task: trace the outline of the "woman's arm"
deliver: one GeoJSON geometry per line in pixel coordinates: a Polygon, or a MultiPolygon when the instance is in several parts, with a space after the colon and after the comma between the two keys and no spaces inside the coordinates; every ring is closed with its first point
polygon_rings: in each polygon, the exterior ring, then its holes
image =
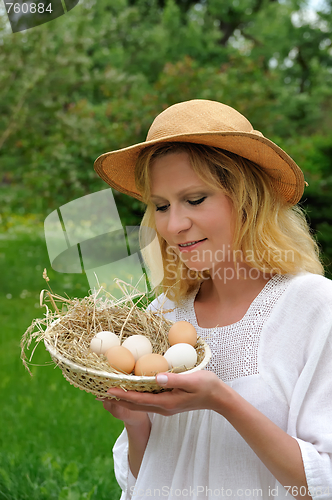
{"type": "Polygon", "coordinates": [[[131,391],[125,392],[117,388],[108,391],[120,398],[118,404],[128,409],[132,409],[150,411],[164,415],[170,415],[181,412],[197,409],[211,409],[224,416],[246,441],[260,459],[279,482],[291,492],[299,491],[299,495],[291,494],[296,498],[308,500],[312,497],[307,494],[303,496],[303,489],[307,487],[307,483],[300,448],[296,440],[281,429],[268,418],[217,377],[214,373],[207,371],[202,371],[187,375],[175,374],[171,373],[158,375],[156,380],[164,387],[173,388],[173,391],[156,394],[147,394],[131,391]]]}
{"type": "Polygon", "coordinates": [[[123,421],[127,430],[128,442],[128,458],[130,469],[134,477],[137,478],[140,467],[148,440],[150,435],[151,423],[148,415],[146,412],[130,410],[118,405],[116,401],[105,399],[103,402],[104,408],[111,413],[114,417],[123,421]]]}
{"type": "Polygon", "coordinates": [[[126,428],[129,442],[128,457],[130,469],[134,477],[137,478],[138,474],[144,454],[150,434],[151,427],[151,423],[149,418],[147,414],[144,414],[144,419],[139,423],[132,425],[126,424],[126,428]]]}
{"type": "Polygon", "coordinates": [[[262,413],[249,403],[232,389],[228,387],[228,393],[227,402],[225,402],[223,397],[217,397],[216,411],[225,417],[239,433],[277,480],[290,492],[299,492],[293,497],[308,500],[312,498],[308,493],[308,487],[300,448],[297,441],[281,429],[262,413]],[[306,495],[302,495],[305,490],[306,495]]]}

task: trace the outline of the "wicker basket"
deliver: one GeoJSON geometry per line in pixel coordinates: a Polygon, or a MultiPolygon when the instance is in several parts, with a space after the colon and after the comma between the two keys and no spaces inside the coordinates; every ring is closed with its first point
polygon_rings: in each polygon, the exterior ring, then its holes
{"type": "MultiPolygon", "coordinates": [[[[30,371],[28,365],[31,360],[36,347],[28,359],[27,353],[33,341],[37,345],[42,341],[55,364],[60,367],[65,378],[74,386],[98,396],[108,397],[107,390],[111,387],[120,387],[126,390],[132,390],[150,392],[160,392],[165,390],[156,383],[155,377],[127,375],[113,369],[103,354],[99,356],[90,349],[91,339],[100,331],[113,331],[122,342],[129,336],[137,334],[146,336],[150,341],[154,353],[164,354],[169,347],[168,333],[173,322],[165,318],[161,311],[153,313],[143,306],[142,302],[147,297],[133,287],[118,280],[123,296],[119,299],[106,295],[101,288],[96,292],[82,299],[67,299],[43,290],[41,294],[41,305],[45,305],[42,299],[46,296],[53,305],[53,313],[46,305],[46,314],[44,318],[34,320],[23,336],[21,342],[21,358],[26,368],[30,371]],[[59,304],[61,309],[56,305],[55,300],[59,304]]],[[[181,373],[189,373],[205,368],[211,357],[210,347],[199,337],[195,347],[197,354],[197,362],[194,368],[181,373]]]]}
{"type": "MultiPolygon", "coordinates": [[[[100,397],[112,397],[106,393],[110,387],[120,387],[126,390],[134,390],[144,392],[161,392],[165,390],[157,384],[154,376],[139,376],[114,373],[85,367],[67,359],[44,339],[45,347],[49,352],[53,360],[60,368],[66,380],[70,382],[74,386],[100,397]]],[[[211,357],[211,353],[210,348],[200,337],[195,347],[198,356],[198,360],[195,367],[182,373],[187,374],[204,369],[211,357]]]]}

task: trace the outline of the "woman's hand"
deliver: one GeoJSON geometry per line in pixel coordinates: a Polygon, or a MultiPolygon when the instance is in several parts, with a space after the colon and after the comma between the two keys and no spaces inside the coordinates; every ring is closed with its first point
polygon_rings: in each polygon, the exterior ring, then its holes
{"type": "Polygon", "coordinates": [[[111,413],[114,417],[123,421],[126,427],[129,447],[128,448],[128,455],[129,465],[132,473],[136,478],[139,471],[151,430],[151,423],[148,414],[144,411],[140,411],[132,410],[121,405],[118,401],[114,400],[104,399],[103,404],[104,408],[111,413]]]}
{"type": "Polygon", "coordinates": [[[157,375],[156,380],[159,385],[165,388],[173,390],[157,394],[132,391],[125,391],[120,388],[111,388],[107,392],[117,397],[118,401],[111,402],[112,406],[112,415],[116,406],[118,414],[130,419],[134,417],[134,412],[149,412],[158,413],[167,416],[182,412],[199,409],[215,409],[216,397],[218,394],[218,404],[220,404],[220,397],[223,392],[226,399],[228,398],[229,387],[220,380],[213,372],[207,371],[200,371],[189,374],[185,374],[165,373],[157,375]]]}
{"type": "Polygon", "coordinates": [[[146,420],[147,416],[146,412],[132,410],[123,406],[118,404],[118,401],[109,399],[104,399],[103,404],[104,408],[116,418],[123,421],[126,426],[131,426],[133,427],[139,425],[146,420]]]}

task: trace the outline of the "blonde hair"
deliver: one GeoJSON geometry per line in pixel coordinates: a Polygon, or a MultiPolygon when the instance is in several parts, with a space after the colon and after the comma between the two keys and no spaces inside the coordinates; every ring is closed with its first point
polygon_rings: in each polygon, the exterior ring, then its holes
{"type": "MultiPolygon", "coordinates": [[[[189,156],[190,162],[194,171],[204,182],[213,187],[217,186],[230,198],[237,213],[232,251],[235,256],[239,253],[246,256],[245,264],[264,273],[295,274],[304,270],[316,274],[324,274],[324,270],[319,258],[319,249],[310,232],[305,215],[299,206],[289,206],[274,188],[273,181],[263,169],[251,161],[232,153],[213,147],[189,143],[160,143],[142,150],[136,163],[135,174],[136,185],[148,207],[141,223],[142,247],[145,247],[143,227],[155,228],[155,207],[150,200],[150,166],[156,158],[173,153],[186,152],[189,156]]],[[[161,254],[161,264],[163,268],[162,280],[156,291],[158,293],[162,291],[178,303],[204,279],[209,278],[209,271],[198,272],[188,269],[163,238],[157,233],[161,254]]],[[[147,265],[153,274],[155,266],[155,252],[142,252],[147,265]]]]}

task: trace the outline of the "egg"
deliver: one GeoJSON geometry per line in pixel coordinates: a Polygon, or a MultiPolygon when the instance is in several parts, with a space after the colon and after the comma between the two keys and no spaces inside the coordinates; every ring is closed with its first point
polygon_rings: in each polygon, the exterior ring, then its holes
{"type": "Polygon", "coordinates": [[[120,346],[120,340],[118,336],[114,333],[109,331],[102,331],[97,333],[97,335],[91,340],[90,345],[91,350],[97,354],[105,354],[107,350],[114,346],[120,346]]]}
{"type": "Polygon", "coordinates": [[[140,357],[136,363],[135,368],[135,375],[140,376],[153,376],[158,373],[168,371],[168,363],[164,356],[159,354],[153,353],[151,354],[147,354],[140,357]]]}
{"type": "Polygon", "coordinates": [[[135,359],[133,355],[129,350],[122,346],[114,346],[107,350],[105,354],[109,363],[111,367],[117,370],[117,371],[129,374],[133,371],[135,364],[135,359]]]}
{"type": "Polygon", "coordinates": [[[148,338],[143,335],[133,335],[123,340],[125,341],[121,344],[125,347],[133,354],[136,361],[144,355],[152,353],[152,345],[148,338]]]}
{"type": "Polygon", "coordinates": [[[186,343],[195,346],[197,341],[197,334],[196,330],[192,324],[186,321],[180,321],[173,324],[170,329],[168,335],[169,344],[172,346],[179,343],[186,343]]]}
{"type": "Polygon", "coordinates": [[[186,343],[179,343],[172,346],[165,352],[164,357],[168,363],[169,369],[173,369],[173,371],[178,372],[188,370],[194,367],[197,361],[197,353],[193,346],[186,343]]]}

